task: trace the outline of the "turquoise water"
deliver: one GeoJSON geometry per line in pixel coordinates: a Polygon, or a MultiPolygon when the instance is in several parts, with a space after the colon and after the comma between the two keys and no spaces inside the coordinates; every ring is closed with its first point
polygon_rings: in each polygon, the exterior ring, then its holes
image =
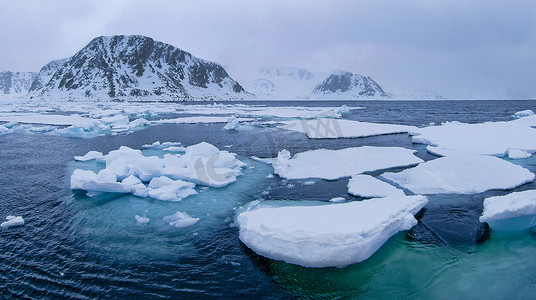
{"type": "MultiPolygon", "coordinates": [[[[289,181],[265,177],[272,172],[271,167],[251,160],[249,156],[272,157],[285,147],[293,153],[320,148],[337,149],[362,145],[401,146],[418,150],[418,156],[426,160],[436,158],[419,145],[412,145],[410,137],[404,134],[357,139],[325,140],[309,140],[302,134],[270,128],[257,127],[244,131],[225,131],[222,125],[169,125],[151,126],[131,134],[83,139],[35,134],[16,134],[0,135],[0,216],[21,215],[27,220],[24,226],[0,231],[0,297],[59,298],[160,298],[238,298],[242,297],[283,298],[532,298],[536,291],[536,234],[533,230],[505,233],[492,231],[478,221],[484,198],[495,195],[503,195],[512,191],[490,191],[475,195],[430,195],[430,201],[418,216],[419,222],[412,230],[395,235],[367,261],[344,268],[310,269],[260,257],[241,244],[233,219],[240,207],[254,200],[324,201],[341,196],[351,200],[360,200],[347,194],[347,179],[332,181],[315,180],[313,185],[303,184],[307,180],[289,181]],[[235,183],[223,188],[198,189],[199,194],[174,203],[130,196],[106,194],[91,198],[69,188],[69,176],[75,168],[100,168],[90,163],[73,162],[73,157],[95,149],[106,153],[123,145],[138,149],[155,141],[179,141],[186,145],[206,141],[223,150],[234,152],[249,166],[235,183]],[[182,211],[201,219],[197,225],[181,229],[172,228],[162,221],[162,217],[182,211]],[[137,225],[134,214],[150,217],[148,225],[137,225]]],[[[353,111],[347,118],[356,120],[418,125],[454,120],[469,122],[510,120],[513,112],[536,108],[536,101],[361,102],[328,102],[329,106],[363,106],[367,109],[353,111]]],[[[512,161],[536,172],[536,160],[535,156],[528,159],[512,161]]],[[[276,105],[320,105],[315,103],[284,102],[276,105]]],[[[536,183],[520,186],[516,191],[536,188],[536,183]]]]}

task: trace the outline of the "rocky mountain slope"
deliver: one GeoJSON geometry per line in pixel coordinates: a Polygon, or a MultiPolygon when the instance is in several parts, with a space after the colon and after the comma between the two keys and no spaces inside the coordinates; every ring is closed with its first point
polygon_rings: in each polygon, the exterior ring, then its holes
{"type": "Polygon", "coordinates": [[[17,97],[21,96],[25,96],[28,92],[34,79],[36,78],[37,74],[33,72],[13,72],[5,71],[0,73],[0,97],[12,96],[17,97]]]}

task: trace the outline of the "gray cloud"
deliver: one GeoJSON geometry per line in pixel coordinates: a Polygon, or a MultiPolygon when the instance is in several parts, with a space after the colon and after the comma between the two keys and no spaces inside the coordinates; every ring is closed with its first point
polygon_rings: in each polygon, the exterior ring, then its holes
{"type": "Polygon", "coordinates": [[[239,79],[261,65],[286,65],[326,71],[340,69],[370,75],[389,90],[396,90],[406,86],[425,87],[451,98],[477,98],[515,96],[536,97],[536,19],[533,15],[536,10],[536,2],[529,0],[498,1],[494,0],[399,0],[269,1],[226,0],[214,1],[31,1],[3,1],[0,13],[0,70],[37,70],[49,60],[70,56],[85,45],[95,36],[118,34],[143,34],[184,49],[199,57],[218,62],[227,67],[231,74],[239,79]]]}

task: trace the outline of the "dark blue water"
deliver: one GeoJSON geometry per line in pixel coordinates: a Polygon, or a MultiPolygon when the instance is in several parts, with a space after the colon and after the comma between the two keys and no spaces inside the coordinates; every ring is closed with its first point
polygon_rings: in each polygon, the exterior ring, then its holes
{"type": "MultiPolygon", "coordinates": [[[[436,157],[427,153],[422,145],[412,145],[410,137],[404,134],[357,139],[310,140],[302,134],[264,127],[238,131],[222,130],[223,124],[209,125],[159,125],[126,135],[80,139],[39,134],[16,134],[0,135],[0,216],[21,215],[27,220],[23,227],[0,230],[0,298],[202,298],[231,298],[244,297],[277,298],[302,297],[322,298],[345,297],[383,298],[404,297],[445,298],[449,295],[471,297],[512,297],[530,298],[536,291],[536,234],[528,232],[504,236],[491,232],[478,221],[484,197],[509,193],[505,191],[493,191],[469,196],[449,195],[431,196],[429,203],[418,216],[419,224],[409,231],[397,234],[366,262],[341,269],[310,269],[258,257],[239,242],[237,228],[229,225],[236,208],[260,197],[262,191],[271,191],[263,199],[300,201],[305,200],[325,201],[341,195],[350,200],[360,200],[347,195],[347,179],[327,182],[318,179],[314,185],[263,178],[271,171],[270,167],[248,160],[249,156],[274,157],[284,147],[293,153],[320,148],[337,149],[362,145],[399,146],[417,149],[421,158],[428,160],[436,157]],[[235,153],[255,169],[247,170],[237,183],[179,203],[167,203],[128,196],[108,196],[90,198],[69,189],[69,177],[74,168],[73,157],[95,149],[106,153],[123,145],[138,149],[155,141],[181,141],[185,146],[205,141],[235,153]],[[139,210],[173,213],[185,207],[208,214],[200,222],[201,229],[171,230],[159,228],[138,228],[131,217],[139,210]]],[[[536,110],[536,101],[445,101],[435,102],[351,101],[345,102],[287,102],[267,103],[276,106],[363,106],[367,109],[352,111],[346,118],[364,121],[417,125],[449,121],[476,122],[510,120],[514,112],[527,109],[536,110]]],[[[536,172],[536,159],[514,161],[536,172]]],[[[536,188],[535,183],[520,186],[516,191],[536,188]]]]}

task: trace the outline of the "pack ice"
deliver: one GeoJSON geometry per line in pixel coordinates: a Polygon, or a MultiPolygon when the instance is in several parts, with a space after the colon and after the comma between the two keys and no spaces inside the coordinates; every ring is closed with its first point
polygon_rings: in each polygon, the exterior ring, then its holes
{"type": "Polygon", "coordinates": [[[413,136],[413,142],[418,143],[429,144],[427,150],[432,153],[440,156],[455,155],[459,153],[502,156],[506,155],[509,149],[519,150],[530,153],[536,152],[536,129],[531,127],[530,117],[520,118],[520,119],[508,122],[489,122],[477,124],[469,124],[457,122],[447,122],[439,126],[433,126],[417,129],[413,133],[419,135],[413,136]]]}
{"type": "MultiPolygon", "coordinates": [[[[118,150],[111,151],[106,155],[102,156],[99,152],[91,151],[87,154],[76,159],[83,161],[94,159],[105,164],[105,168],[96,173],[90,170],[75,169],[71,177],[71,189],[100,192],[123,193],[129,193],[141,197],[150,197],[161,200],[170,201],[179,201],[189,196],[197,193],[194,188],[197,184],[215,187],[221,187],[236,181],[236,177],[242,174],[242,168],[247,166],[236,158],[234,154],[225,151],[221,151],[213,145],[204,142],[184,148],[184,154],[166,154],[161,158],[157,156],[146,156],[140,151],[123,146],[118,150]],[[145,182],[150,182],[146,187],[145,182]]],[[[146,146],[159,148],[166,146],[165,150],[177,143],[157,143],[146,146]]]]}
{"type": "Polygon", "coordinates": [[[317,178],[331,180],[366,172],[397,167],[416,165],[424,161],[414,155],[417,151],[400,147],[382,147],[364,146],[337,150],[331,150],[321,149],[308,151],[296,154],[291,158],[290,152],[286,150],[280,151],[277,158],[273,162],[274,172],[281,177],[287,179],[296,179],[317,178]]]}
{"type": "Polygon", "coordinates": [[[347,138],[356,138],[392,134],[413,132],[418,128],[411,126],[386,124],[355,121],[329,118],[325,119],[282,121],[284,125],[278,126],[278,128],[288,130],[304,133],[311,139],[324,139],[347,138]]]}
{"type": "Polygon", "coordinates": [[[360,174],[358,175],[353,175],[349,181],[348,186],[348,191],[351,195],[367,198],[379,197],[398,196],[405,196],[403,191],[385,182],[373,177],[369,175],[360,174]]]}
{"type": "Polygon", "coordinates": [[[377,251],[391,236],[400,231],[409,229],[418,223],[414,216],[429,200],[423,196],[390,196],[390,197],[338,204],[309,206],[269,207],[256,208],[240,213],[237,218],[240,239],[247,246],[262,256],[307,267],[340,267],[364,261],[377,251]]]}
{"type": "Polygon", "coordinates": [[[528,191],[516,192],[503,196],[498,196],[486,198],[484,201],[484,208],[482,216],[480,218],[480,222],[487,222],[491,228],[498,230],[518,230],[527,229],[536,226],[536,190],[526,190],[528,191]]]}
{"type": "Polygon", "coordinates": [[[474,194],[483,192],[492,189],[511,189],[534,180],[535,175],[528,170],[518,165],[513,164],[497,157],[489,156],[467,155],[459,154],[435,159],[398,173],[385,173],[380,176],[393,182],[417,194],[474,194]]]}
{"type": "Polygon", "coordinates": [[[22,216],[7,216],[6,219],[6,221],[1,223],[0,226],[2,228],[7,228],[11,227],[20,226],[24,225],[25,222],[22,216]]]}

